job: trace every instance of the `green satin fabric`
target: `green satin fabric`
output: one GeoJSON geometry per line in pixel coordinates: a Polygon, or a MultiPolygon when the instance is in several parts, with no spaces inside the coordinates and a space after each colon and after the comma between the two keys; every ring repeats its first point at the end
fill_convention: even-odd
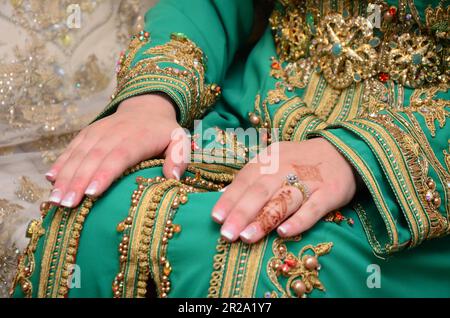
{"type": "MultiPolygon", "coordinates": [[[[325,292],[315,290],[309,297],[450,297],[450,237],[427,242],[413,250],[398,253],[386,259],[376,257],[365,237],[364,231],[355,212],[350,209],[346,209],[342,212],[356,221],[353,227],[344,222],[339,224],[321,221],[312,229],[306,233],[299,243],[288,243],[288,250],[296,254],[304,245],[325,242],[333,242],[333,247],[330,253],[320,258],[321,268],[319,278],[326,288],[325,292]],[[378,265],[380,269],[380,288],[370,288],[372,280],[373,265],[378,265]]],[[[161,169],[157,167],[137,172],[124,178],[113,186],[104,197],[95,204],[85,224],[81,238],[76,262],[80,267],[80,288],[71,289],[68,297],[112,297],[111,285],[119,267],[117,247],[120,242],[120,236],[116,229],[117,224],[126,217],[129,206],[129,198],[135,186],[135,177],[140,176],[149,178],[161,175],[161,169]]],[[[181,233],[170,241],[168,252],[168,257],[173,267],[171,278],[173,289],[169,297],[207,297],[210,277],[213,267],[213,258],[216,253],[216,245],[219,234],[219,226],[210,219],[211,209],[221,194],[216,192],[191,194],[187,205],[181,206],[174,220],[182,229],[181,233]]],[[[266,274],[265,265],[272,256],[271,245],[276,235],[272,234],[264,254],[263,267],[259,276],[254,297],[264,297],[265,293],[273,291],[274,287],[266,274]]],[[[39,270],[37,270],[32,280],[34,287],[39,285],[39,270]]],[[[36,255],[37,261],[42,258],[42,239],[36,255]]],[[[15,296],[21,296],[18,289],[15,296]]]]}

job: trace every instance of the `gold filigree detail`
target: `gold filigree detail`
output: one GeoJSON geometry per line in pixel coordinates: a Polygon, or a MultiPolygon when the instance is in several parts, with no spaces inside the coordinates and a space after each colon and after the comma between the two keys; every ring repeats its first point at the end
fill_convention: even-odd
{"type": "Polygon", "coordinates": [[[310,54],[314,64],[318,66],[323,74],[329,85],[337,89],[342,89],[350,86],[353,82],[357,82],[371,77],[377,74],[377,67],[378,53],[370,44],[374,39],[371,25],[368,20],[362,17],[358,17],[345,20],[341,14],[331,14],[323,18],[317,30],[317,34],[312,42],[310,49],[310,54]]]}
{"type": "Polygon", "coordinates": [[[436,37],[440,38],[444,40],[448,39],[450,36],[450,5],[445,8],[441,5],[440,5],[435,8],[433,8],[430,6],[425,9],[425,15],[426,27],[432,32],[436,34],[436,37]]]}
{"type": "Polygon", "coordinates": [[[24,253],[20,256],[18,266],[17,273],[12,285],[11,294],[13,293],[14,289],[19,284],[26,298],[31,298],[33,291],[33,287],[30,278],[34,271],[35,267],[35,262],[34,253],[36,250],[38,243],[40,237],[45,234],[45,230],[42,226],[42,219],[38,220],[33,220],[29,225],[26,232],[26,237],[30,239],[30,241],[24,253]]]}
{"type": "MultiPolygon", "coordinates": [[[[267,273],[269,278],[276,288],[281,297],[300,297],[305,297],[315,289],[323,291],[326,289],[319,279],[319,275],[320,265],[318,261],[318,257],[328,254],[331,250],[333,243],[321,243],[317,245],[307,245],[302,248],[297,255],[288,251],[286,244],[289,241],[299,242],[301,239],[301,235],[290,239],[285,239],[277,238],[273,243],[272,248],[274,255],[269,261],[267,265],[267,273]],[[284,286],[281,280],[283,276],[285,281],[284,286]]],[[[271,296],[278,296],[276,292],[272,292],[271,296]]]]}
{"type": "Polygon", "coordinates": [[[383,55],[381,59],[381,64],[380,68],[385,72],[389,74],[391,79],[395,80],[401,84],[416,88],[428,83],[436,82],[441,74],[442,63],[441,58],[438,54],[437,46],[432,38],[428,36],[419,36],[408,33],[404,33],[397,37],[395,37],[390,41],[383,44],[383,55]]]}
{"type": "Polygon", "coordinates": [[[447,91],[447,88],[437,87],[433,87],[425,89],[416,89],[411,96],[410,101],[410,107],[405,109],[405,111],[412,112],[416,112],[420,114],[424,117],[427,128],[429,129],[432,136],[435,136],[436,130],[435,121],[437,121],[441,129],[445,126],[446,118],[450,116],[450,111],[445,108],[450,106],[450,101],[442,99],[434,99],[435,95],[440,91],[447,91]]]}
{"type": "Polygon", "coordinates": [[[270,19],[271,24],[278,55],[282,61],[296,61],[306,56],[311,36],[307,24],[306,24],[303,6],[290,5],[290,2],[285,2],[285,6],[289,6],[285,13],[275,9],[270,19]]]}
{"type": "MultiPolygon", "coordinates": [[[[449,145],[449,149],[448,153],[447,150],[444,150],[444,157],[445,163],[447,167],[447,171],[449,171],[450,173],[450,139],[448,141],[449,145]]],[[[447,185],[450,189],[450,183],[448,184],[447,185]]],[[[450,180],[448,180],[449,182],[450,182],[450,180]]]]}

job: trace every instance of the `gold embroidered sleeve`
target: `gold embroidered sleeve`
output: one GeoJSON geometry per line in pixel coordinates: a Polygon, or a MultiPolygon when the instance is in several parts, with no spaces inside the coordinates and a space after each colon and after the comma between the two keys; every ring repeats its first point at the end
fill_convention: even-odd
{"type": "Polygon", "coordinates": [[[192,125],[193,120],[201,118],[208,108],[215,103],[221,92],[220,86],[213,84],[206,84],[205,74],[206,66],[206,58],[201,50],[183,34],[172,34],[170,41],[165,44],[154,47],[146,48],[151,42],[149,33],[142,31],[141,33],[133,37],[128,51],[121,56],[117,78],[117,89],[106,109],[99,116],[99,118],[112,114],[121,102],[128,98],[139,95],[158,92],[167,94],[177,106],[179,121],[182,126],[188,127],[192,125]],[[146,56],[133,65],[138,53],[146,56]]]}
{"type": "Polygon", "coordinates": [[[132,38],[129,48],[121,57],[118,67],[117,89],[110,103],[98,118],[112,114],[122,101],[133,96],[152,93],[163,93],[169,96],[176,106],[180,124],[185,127],[191,127],[195,119],[200,119],[210,107],[214,105],[221,94],[221,88],[216,83],[222,83],[238,51],[245,46],[252,32],[254,9],[252,0],[232,0],[222,1],[200,0],[161,0],[146,13],[144,30],[132,38]]]}
{"type": "MultiPolygon", "coordinates": [[[[336,124],[323,131],[316,132],[309,136],[322,136],[331,142],[344,154],[360,173],[370,191],[377,210],[386,224],[386,230],[375,234],[373,228],[368,230],[368,235],[374,234],[372,238],[379,246],[383,254],[407,247],[412,248],[426,240],[448,235],[450,231],[450,174],[446,163],[448,159],[448,141],[450,137],[450,130],[445,120],[448,115],[449,102],[445,100],[433,100],[433,103],[419,107],[413,103],[402,110],[385,110],[352,120],[336,124]],[[385,246],[378,241],[385,233],[390,237],[385,246]]],[[[368,223],[373,216],[367,216],[368,223]]],[[[364,210],[370,210],[369,206],[364,210]]]]}

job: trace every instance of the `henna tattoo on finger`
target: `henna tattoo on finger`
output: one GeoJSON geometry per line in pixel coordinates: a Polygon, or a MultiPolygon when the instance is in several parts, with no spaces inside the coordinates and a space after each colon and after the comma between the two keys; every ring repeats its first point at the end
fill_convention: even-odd
{"type": "Polygon", "coordinates": [[[288,207],[292,200],[292,193],[290,189],[283,189],[279,194],[272,199],[263,207],[261,211],[255,220],[259,223],[265,234],[269,233],[286,218],[288,211],[288,207]]]}

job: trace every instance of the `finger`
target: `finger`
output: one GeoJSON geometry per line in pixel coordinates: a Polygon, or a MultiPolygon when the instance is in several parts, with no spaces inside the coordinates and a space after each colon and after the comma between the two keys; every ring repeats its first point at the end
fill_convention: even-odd
{"type": "Polygon", "coordinates": [[[171,137],[171,141],[165,153],[165,161],[163,167],[163,172],[166,178],[180,180],[190,160],[191,145],[188,136],[185,131],[181,128],[174,130],[171,137]]]}
{"type": "Polygon", "coordinates": [[[67,160],[72,154],[75,148],[76,149],[82,142],[86,134],[86,130],[82,130],[69,144],[65,150],[63,152],[57,159],[53,164],[50,169],[45,175],[46,179],[51,182],[55,181],[59,172],[64,165],[64,164],[67,160]]]}
{"type": "Polygon", "coordinates": [[[96,191],[92,196],[98,197],[106,191],[115,180],[121,176],[125,170],[143,160],[143,158],[147,158],[154,155],[149,152],[140,152],[135,150],[144,146],[134,137],[129,137],[118,144],[115,148],[111,150],[98,167],[91,178],[91,184],[95,182],[96,191]]]}
{"type": "Polygon", "coordinates": [[[280,190],[281,184],[280,178],[276,176],[263,176],[250,185],[244,192],[240,192],[240,196],[226,218],[221,229],[221,235],[229,241],[233,241],[237,239],[242,231],[253,221],[264,206],[274,195],[278,191],[280,190]]]}
{"type": "Polygon", "coordinates": [[[255,243],[267,235],[288,217],[300,208],[304,198],[303,193],[298,188],[291,186],[283,186],[262,209],[256,218],[256,220],[246,227],[244,231],[240,233],[241,240],[247,243],[255,243]]]}
{"type": "Polygon", "coordinates": [[[111,149],[120,144],[120,139],[111,139],[104,143],[98,143],[90,149],[79,165],[78,169],[75,170],[66,188],[67,198],[64,198],[61,205],[69,207],[77,206],[81,201],[85,194],[92,196],[96,196],[98,191],[98,181],[92,180],[92,177],[98,169],[101,164],[109,153],[111,149]]]}
{"type": "Polygon", "coordinates": [[[235,205],[242,194],[246,192],[248,187],[251,185],[250,180],[254,180],[258,176],[258,172],[256,169],[256,165],[251,165],[247,164],[236,176],[232,183],[227,187],[227,189],[219,199],[215,205],[212,211],[212,217],[215,222],[219,223],[223,223],[232,209],[235,205]]]}
{"type": "Polygon", "coordinates": [[[324,216],[336,208],[332,203],[333,201],[329,193],[323,190],[319,190],[314,192],[309,199],[305,201],[298,211],[293,214],[290,218],[278,227],[277,232],[282,237],[291,237],[302,233],[311,228],[315,224],[324,216]]]}
{"type": "MultiPolygon", "coordinates": [[[[80,196],[77,189],[70,189],[70,184],[73,177],[80,167],[86,156],[97,144],[102,139],[102,135],[93,135],[89,137],[87,135],[80,144],[73,150],[71,155],[64,163],[57,175],[49,201],[67,207],[73,207],[75,203],[75,199],[80,196]]],[[[104,145],[109,147],[111,142],[115,142],[116,139],[112,138],[104,145]]],[[[78,180],[74,183],[78,183],[78,180]]]]}

